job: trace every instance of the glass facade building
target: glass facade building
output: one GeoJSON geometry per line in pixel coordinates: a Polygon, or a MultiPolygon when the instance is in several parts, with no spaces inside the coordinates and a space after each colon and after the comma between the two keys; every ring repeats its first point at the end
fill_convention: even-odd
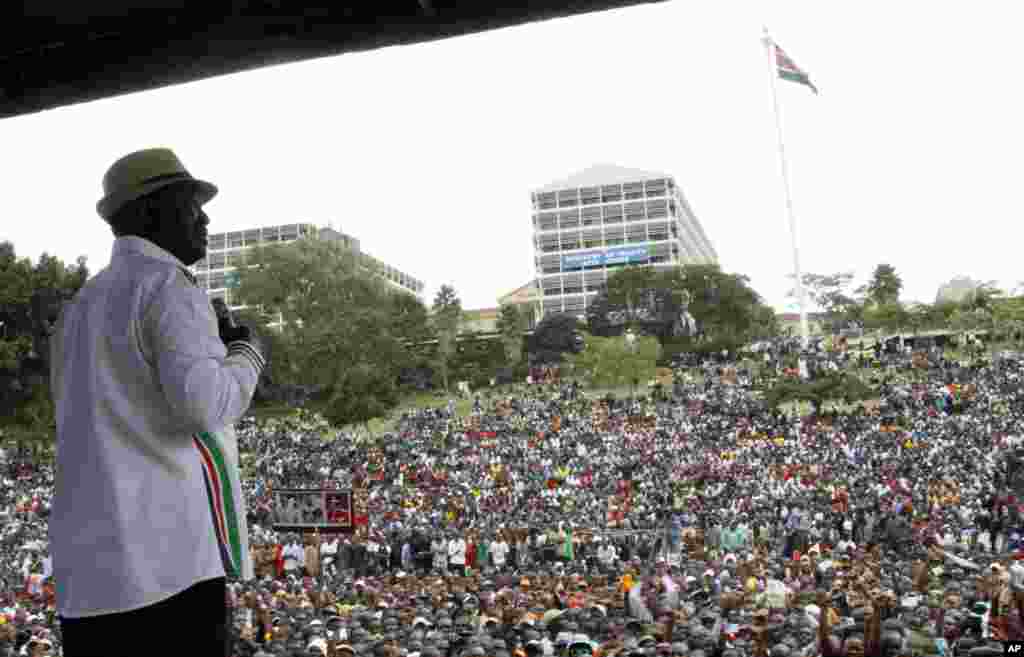
{"type": "Polygon", "coordinates": [[[540,296],[539,311],[541,315],[551,312],[564,312],[583,315],[589,302],[605,287],[609,276],[618,268],[634,265],[652,265],[658,267],[674,267],[686,264],[711,264],[717,262],[717,254],[674,179],[667,174],[648,172],[607,165],[597,165],[531,193],[535,269],[540,296]]]}

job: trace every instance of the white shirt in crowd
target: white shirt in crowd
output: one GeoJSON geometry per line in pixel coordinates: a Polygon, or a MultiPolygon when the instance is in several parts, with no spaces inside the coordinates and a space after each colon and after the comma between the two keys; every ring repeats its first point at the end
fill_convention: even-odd
{"type": "Polygon", "coordinates": [[[448,545],[448,550],[449,562],[456,565],[461,566],[465,565],[466,555],[466,542],[461,538],[457,538],[450,541],[448,545]]]}
{"type": "Polygon", "coordinates": [[[216,318],[206,293],[193,284],[177,257],[139,237],[119,237],[114,244],[110,265],[90,279],[63,311],[53,338],[51,376],[57,423],[55,488],[49,525],[58,615],[75,618],[130,611],[160,602],[198,583],[225,575],[213,526],[201,462],[192,434],[233,426],[248,409],[264,360],[247,345],[236,344],[228,351],[219,337],[216,318]]]}
{"type": "Polygon", "coordinates": [[[493,559],[494,565],[500,567],[505,564],[509,548],[508,544],[499,539],[499,540],[491,544],[490,551],[493,559]]]}
{"type": "Polygon", "coordinates": [[[305,549],[299,543],[293,542],[282,548],[282,555],[284,563],[284,569],[287,571],[293,571],[305,566],[305,549]]]}
{"type": "Polygon", "coordinates": [[[605,543],[598,548],[598,560],[607,565],[611,565],[617,557],[617,552],[614,546],[609,543],[605,543]]]}

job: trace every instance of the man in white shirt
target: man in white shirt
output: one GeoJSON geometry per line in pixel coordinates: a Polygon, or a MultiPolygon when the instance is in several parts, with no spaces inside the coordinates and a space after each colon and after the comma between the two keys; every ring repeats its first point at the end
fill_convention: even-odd
{"type": "Polygon", "coordinates": [[[332,576],[336,573],[335,563],[337,558],[339,541],[335,535],[330,539],[323,542],[321,546],[322,567],[322,571],[325,575],[332,576]]]}
{"type": "Polygon", "coordinates": [[[57,422],[55,491],[49,524],[57,602],[65,656],[130,654],[138,651],[127,645],[119,653],[109,641],[128,627],[141,636],[163,636],[161,649],[174,654],[229,654],[225,568],[214,522],[197,434],[232,427],[248,409],[264,360],[249,330],[218,319],[209,300],[187,268],[206,256],[208,218],[202,208],[218,191],[212,184],[193,178],[169,149],[152,149],[127,155],[110,167],[103,180],[105,196],[96,207],[116,235],[110,265],[91,278],[62,312],[51,343],[51,386],[57,422]],[[167,634],[167,628],[188,625],[190,631],[167,634]]]}
{"type": "Polygon", "coordinates": [[[458,576],[465,576],[466,552],[467,545],[464,539],[459,535],[455,535],[448,541],[448,553],[450,570],[458,576]]]}
{"type": "Polygon", "coordinates": [[[282,551],[282,555],[284,563],[284,568],[285,574],[293,574],[299,570],[304,560],[304,551],[299,544],[297,538],[293,536],[289,542],[282,551]]]}
{"type": "Polygon", "coordinates": [[[498,572],[502,572],[505,566],[509,547],[500,534],[494,543],[490,544],[490,551],[494,567],[498,572]]]}

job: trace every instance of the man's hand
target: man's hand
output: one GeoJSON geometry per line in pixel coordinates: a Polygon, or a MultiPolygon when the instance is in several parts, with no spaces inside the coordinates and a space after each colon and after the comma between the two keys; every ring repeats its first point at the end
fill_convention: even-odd
{"type": "Polygon", "coordinates": [[[266,353],[263,343],[249,327],[235,324],[233,315],[223,300],[215,297],[211,302],[218,319],[219,336],[226,346],[233,342],[240,341],[250,344],[266,360],[266,353]]]}

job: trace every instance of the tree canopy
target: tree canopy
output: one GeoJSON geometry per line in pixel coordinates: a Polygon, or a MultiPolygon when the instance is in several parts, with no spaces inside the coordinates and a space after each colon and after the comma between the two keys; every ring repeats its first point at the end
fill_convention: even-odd
{"type": "Polygon", "coordinates": [[[880,306],[891,305],[899,302],[900,294],[903,288],[903,282],[893,266],[883,262],[875,268],[868,282],[862,291],[868,300],[874,304],[880,306]]]}
{"type": "Polygon", "coordinates": [[[280,331],[274,345],[282,362],[273,373],[283,381],[315,385],[328,403],[327,412],[334,422],[363,423],[386,410],[387,405],[397,403],[397,382],[400,369],[412,359],[406,344],[428,334],[425,310],[420,302],[398,298],[404,294],[390,289],[385,282],[364,267],[356,254],[335,241],[311,239],[293,243],[265,247],[249,255],[249,267],[239,271],[236,298],[267,320],[280,320],[280,331]]]}
{"type": "Polygon", "coordinates": [[[568,313],[552,313],[545,316],[535,329],[533,334],[528,342],[528,350],[531,363],[549,365],[563,362],[565,354],[578,352],[584,348],[584,340],[581,330],[581,326],[576,316],[568,313]]]}
{"type": "Polygon", "coordinates": [[[34,264],[29,258],[19,258],[12,243],[3,241],[0,245],[0,431],[4,436],[27,440],[52,441],[55,429],[53,404],[48,389],[48,346],[47,335],[48,327],[57,320],[62,303],[72,298],[90,277],[85,257],[79,257],[74,264],[65,264],[59,258],[43,253],[34,264]]]}
{"type": "MultiPolygon", "coordinates": [[[[803,273],[801,279],[808,300],[826,314],[825,328],[829,331],[837,331],[844,326],[861,319],[860,304],[850,289],[854,276],[853,272],[838,272],[830,274],[803,273]]],[[[799,295],[796,287],[787,294],[793,299],[799,295]]]]}
{"type": "Polygon", "coordinates": [[[663,343],[680,338],[726,342],[735,346],[772,335],[776,329],[773,312],[750,286],[748,276],[723,272],[718,265],[686,265],[677,268],[630,267],[619,270],[609,278],[607,289],[596,297],[587,313],[588,326],[593,334],[607,337],[622,334],[628,326],[659,339],[663,343]]]}
{"type": "Polygon", "coordinates": [[[502,336],[502,341],[508,363],[514,365],[521,362],[524,342],[524,335],[528,325],[528,318],[516,305],[508,304],[501,307],[497,328],[502,336]]]}
{"type": "Polygon", "coordinates": [[[453,287],[448,285],[442,285],[435,296],[432,308],[432,321],[438,338],[437,363],[438,367],[441,372],[443,385],[445,390],[449,390],[449,374],[450,362],[456,351],[456,343],[459,325],[462,315],[461,301],[453,287]]]}

